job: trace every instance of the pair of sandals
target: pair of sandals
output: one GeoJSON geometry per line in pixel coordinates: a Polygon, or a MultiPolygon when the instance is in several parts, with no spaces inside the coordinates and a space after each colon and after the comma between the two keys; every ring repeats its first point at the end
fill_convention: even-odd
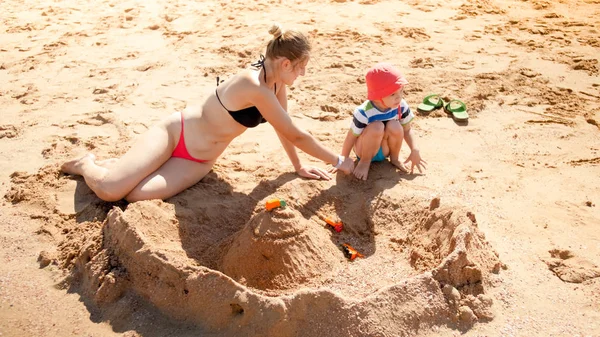
{"type": "Polygon", "coordinates": [[[445,102],[438,94],[432,94],[425,97],[422,103],[417,106],[417,110],[422,113],[426,114],[432,111],[443,107],[445,112],[452,115],[453,119],[458,122],[464,122],[468,121],[469,116],[468,116],[466,104],[463,102],[457,99],[450,100],[449,102],[445,102]]]}

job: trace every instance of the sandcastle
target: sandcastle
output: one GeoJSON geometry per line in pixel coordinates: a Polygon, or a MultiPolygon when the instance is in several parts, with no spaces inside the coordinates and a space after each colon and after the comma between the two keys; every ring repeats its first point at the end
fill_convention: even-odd
{"type": "Polygon", "coordinates": [[[276,209],[270,212],[262,212],[253,217],[243,229],[236,236],[224,256],[222,264],[222,271],[235,280],[250,287],[267,290],[272,289],[288,289],[308,283],[312,279],[318,278],[335,269],[340,262],[339,252],[329,239],[327,230],[311,223],[291,207],[284,209],[276,209]]]}
{"type": "MultiPolygon", "coordinates": [[[[45,194],[25,195],[57,213],[47,222],[48,230],[61,226],[66,234],[54,254],[40,253],[40,265],[55,263],[71,272],[64,283],[101,306],[119,301],[124,294],[134,294],[173,319],[200,325],[203,329],[227,336],[332,336],[413,335],[422,330],[439,326],[469,327],[476,322],[484,322],[494,318],[493,299],[487,292],[503,265],[479,228],[476,216],[464,207],[402,189],[392,189],[372,195],[335,191],[322,191],[306,182],[305,186],[283,185],[276,191],[280,196],[292,201],[287,209],[264,210],[264,202],[273,192],[269,185],[258,185],[251,195],[233,192],[230,183],[214,178],[166,202],[156,200],[116,205],[103,217],[108,204],[92,199],[75,212],[80,221],[66,222],[55,199],[45,194]],[[344,229],[338,233],[323,222],[323,213],[337,216],[344,221],[344,229]],[[345,257],[339,244],[349,242],[365,256],[351,261],[345,257]]],[[[39,184],[36,176],[23,177],[24,184],[39,184]]]]}
{"type": "MultiPolygon", "coordinates": [[[[115,207],[109,214],[104,226],[102,245],[97,240],[85,245],[77,261],[76,274],[98,303],[115,301],[128,289],[143,297],[167,315],[179,320],[196,323],[226,335],[279,336],[321,335],[340,336],[351,333],[366,336],[374,334],[370,327],[378,327],[387,331],[415,331],[427,327],[452,324],[466,326],[493,318],[492,298],[485,293],[488,275],[498,272],[502,264],[477,227],[474,215],[459,208],[439,208],[439,200],[428,201],[413,199],[410,203],[404,202],[404,214],[394,207],[380,216],[411,217],[407,223],[382,224],[381,229],[411,224],[407,227],[388,231],[390,235],[376,238],[387,245],[368,248],[361,240],[355,242],[366,254],[365,258],[351,262],[345,258],[338,243],[356,235],[350,229],[348,233],[336,233],[326,228],[318,217],[307,217],[294,207],[267,212],[258,208],[243,227],[221,243],[204,249],[217,257],[211,269],[188,255],[201,254],[184,248],[183,241],[192,239],[180,230],[192,225],[178,223],[172,205],[159,201],[147,201],[130,204],[125,211],[115,207]],[[380,286],[357,296],[343,289],[362,287],[360,281],[378,280],[380,286]],[[413,271],[396,279],[389,277],[403,266],[413,271]],[[332,314],[336,316],[326,324],[317,317],[332,314]],[[391,264],[379,264],[379,259],[387,259],[391,264]],[[384,270],[373,270],[372,265],[384,270]],[[310,324],[317,319],[321,324],[310,324]]],[[[193,235],[198,244],[188,241],[187,247],[200,246],[201,235],[193,235]]]]}

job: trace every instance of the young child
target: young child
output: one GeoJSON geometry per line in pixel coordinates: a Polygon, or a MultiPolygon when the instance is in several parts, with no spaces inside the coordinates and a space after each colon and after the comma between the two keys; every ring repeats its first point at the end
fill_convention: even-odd
{"type": "Polygon", "coordinates": [[[358,179],[366,180],[371,162],[383,161],[389,156],[390,162],[403,172],[408,173],[408,170],[399,159],[399,153],[404,139],[412,152],[404,163],[412,162],[410,170],[411,175],[415,166],[422,172],[421,167],[425,168],[426,163],[421,157],[415,141],[415,136],[410,124],[414,116],[403,97],[403,88],[408,82],[397,68],[388,63],[379,63],[367,71],[366,82],[368,93],[368,99],[354,110],[352,123],[343,145],[341,156],[348,157],[353,147],[359,161],[353,172],[358,179]]]}

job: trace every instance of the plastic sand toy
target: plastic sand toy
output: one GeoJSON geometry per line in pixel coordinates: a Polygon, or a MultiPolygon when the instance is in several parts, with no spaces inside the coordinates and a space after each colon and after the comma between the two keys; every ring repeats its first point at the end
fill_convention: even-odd
{"type": "Polygon", "coordinates": [[[265,206],[268,212],[276,208],[284,208],[288,205],[286,203],[283,199],[275,198],[271,198],[273,199],[268,199],[265,206]]]}
{"type": "Polygon", "coordinates": [[[343,230],[343,223],[340,221],[335,222],[330,218],[325,218],[325,222],[330,226],[333,227],[334,230],[339,233],[340,232],[343,230]]]}
{"type": "Polygon", "coordinates": [[[341,245],[345,256],[346,257],[352,261],[353,260],[357,257],[364,257],[364,255],[363,255],[357,251],[352,247],[348,244],[343,244],[341,245]]]}

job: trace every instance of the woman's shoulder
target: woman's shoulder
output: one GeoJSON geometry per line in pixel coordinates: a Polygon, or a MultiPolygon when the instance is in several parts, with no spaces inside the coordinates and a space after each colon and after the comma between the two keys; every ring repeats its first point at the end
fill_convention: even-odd
{"type": "Polygon", "coordinates": [[[235,84],[236,90],[244,91],[245,93],[259,95],[265,95],[271,93],[271,92],[266,86],[262,85],[258,77],[259,73],[258,71],[251,69],[244,69],[236,74],[235,84]]]}
{"type": "Polygon", "coordinates": [[[236,75],[236,82],[240,83],[245,85],[260,86],[260,83],[258,77],[257,71],[252,69],[247,68],[245,69],[241,69],[236,75]]]}

